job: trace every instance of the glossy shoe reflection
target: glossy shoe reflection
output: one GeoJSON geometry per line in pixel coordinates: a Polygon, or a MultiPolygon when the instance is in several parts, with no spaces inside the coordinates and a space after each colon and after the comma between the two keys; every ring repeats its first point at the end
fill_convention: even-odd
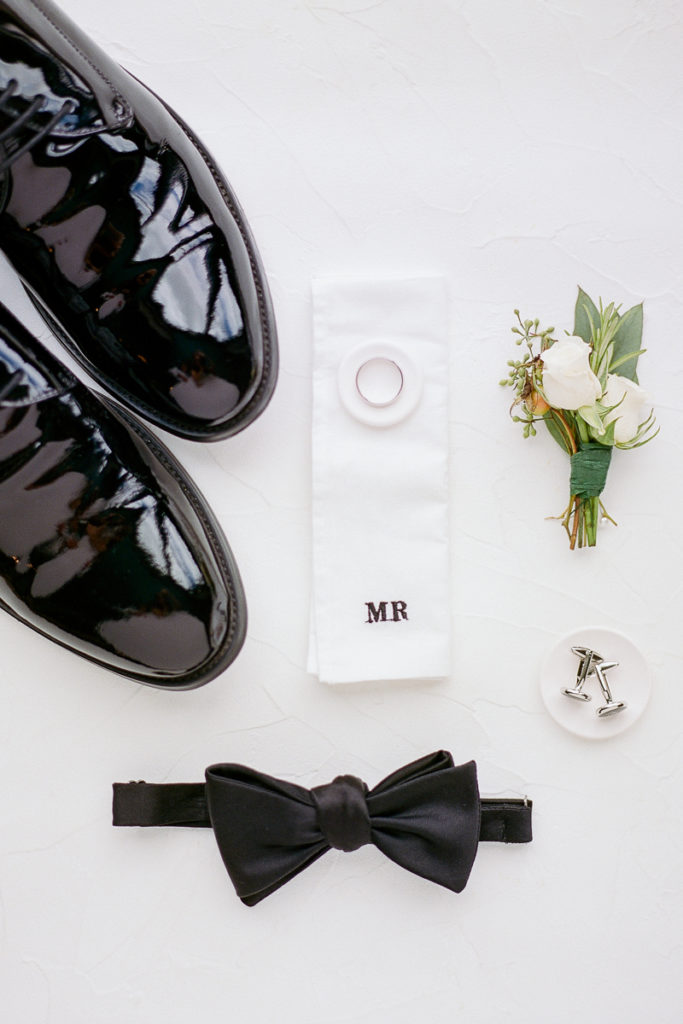
{"type": "Polygon", "coordinates": [[[194,485],[167,450],[139,423],[113,403],[94,396],[37,342],[0,303],[0,606],[40,633],[100,665],[154,686],[182,689],[198,687],[218,675],[237,655],[244,639],[247,612],[237,568],[219,528],[194,485]]]}
{"type": "Polygon", "coordinates": [[[198,440],[215,440],[236,433],[261,413],[272,393],[277,375],[277,345],[271,301],[253,238],[231,189],[187,126],[153,94],[106,56],[50,0],[0,0],[0,245],[21,276],[44,316],[69,350],[104,387],[139,414],[178,435],[198,440]]]}

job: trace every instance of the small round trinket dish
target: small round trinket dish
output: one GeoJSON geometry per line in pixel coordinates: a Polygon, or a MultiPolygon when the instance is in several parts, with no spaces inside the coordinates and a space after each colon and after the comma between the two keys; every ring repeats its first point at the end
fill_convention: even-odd
{"type": "Polygon", "coordinates": [[[640,650],[623,634],[606,628],[588,627],[576,630],[556,642],[543,661],[540,677],[541,694],[547,710],[559,725],[578,736],[589,739],[604,739],[617,735],[633,725],[645,709],[651,693],[651,674],[649,664],[640,650]]]}

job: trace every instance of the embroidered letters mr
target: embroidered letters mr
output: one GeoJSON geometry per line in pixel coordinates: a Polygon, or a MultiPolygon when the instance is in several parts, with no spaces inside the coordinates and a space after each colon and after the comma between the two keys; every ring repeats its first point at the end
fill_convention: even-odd
{"type": "Polygon", "coordinates": [[[391,602],[385,601],[381,601],[376,605],[372,602],[365,602],[368,613],[365,623],[371,623],[391,621],[396,622],[404,620],[408,620],[407,609],[407,603],[404,601],[396,600],[391,602]],[[388,604],[391,604],[392,615],[390,619],[387,618],[388,604]]]}

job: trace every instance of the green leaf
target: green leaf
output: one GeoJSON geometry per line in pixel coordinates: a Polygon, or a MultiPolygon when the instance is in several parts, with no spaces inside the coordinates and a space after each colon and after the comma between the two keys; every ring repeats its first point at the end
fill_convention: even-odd
{"type": "Polygon", "coordinates": [[[632,450],[643,446],[656,437],[660,432],[661,428],[659,426],[653,433],[641,440],[634,442],[634,441],[622,443],[617,443],[616,447],[626,450],[632,450]]]}
{"type": "Polygon", "coordinates": [[[548,431],[557,444],[566,452],[568,451],[564,438],[564,433],[554,420],[550,416],[543,418],[548,431]]]}
{"type": "Polygon", "coordinates": [[[583,406],[578,410],[578,414],[585,423],[590,427],[593,434],[603,434],[605,429],[596,404],[592,406],[583,406]]]}
{"type": "Polygon", "coordinates": [[[638,358],[641,353],[641,346],[643,322],[643,306],[641,302],[629,310],[621,316],[614,337],[614,343],[610,371],[618,364],[620,374],[638,384],[636,369],[638,358]],[[623,358],[630,354],[630,358],[623,358]]]}
{"type": "Polygon", "coordinates": [[[579,287],[578,295],[575,308],[575,317],[573,334],[581,338],[585,342],[590,344],[592,341],[594,330],[600,324],[600,315],[596,306],[587,294],[579,287]]]}
{"type": "Polygon", "coordinates": [[[647,351],[646,349],[641,349],[636,352],[630,352],[611,362],[609,369],[611,373],[614,373],[621,365],[626,363],[631,360],[636,359],[647,351]]]}
{"type": "Polygon", "coordinates": [[[563,426],[556,413],[551,409],[544,417],[544,422],[551,436],[556,442],[566,453],[571,454],[572,450],[570,438],[567,435],[567,430],[563,426]]]}
{"type": "Polygon", "coordinates": [[[595,439],[599,441],[599,443],[605,446],[615,446],[615,439],[614,437],[616,425],[616,421],[612,421],[607,426],[602,434],[598,436],[594,435],[595,439]]]}

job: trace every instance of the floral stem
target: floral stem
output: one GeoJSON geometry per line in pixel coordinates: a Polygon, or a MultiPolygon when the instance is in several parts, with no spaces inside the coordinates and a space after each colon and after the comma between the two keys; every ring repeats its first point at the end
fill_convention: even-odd
{"type": "Polygon", "coordinates": [[[595,546],[597,541],[597,536],[598,508],[599,500],[596,496],[584,500],[584,508],[586,527],[586,538],[588,546],[595,546]]]}
{"type": "Polygon", "coordinates": [[[570,508],[573,504],[573,509],[570,513],[570,518],[573,514],[573,523],[570,538],[570,550],[574,550],[576,545],[577,537],[579,529],[581,506],[580,499],[578,496],[574,496],[570,501],[570,508]]]}
{"type": "Polygon", "coordinates": [[[601,500],[599,505],[602,516],[614,525],[617,526],[617,522],[613,519],[606,509],[601,500]]]}

